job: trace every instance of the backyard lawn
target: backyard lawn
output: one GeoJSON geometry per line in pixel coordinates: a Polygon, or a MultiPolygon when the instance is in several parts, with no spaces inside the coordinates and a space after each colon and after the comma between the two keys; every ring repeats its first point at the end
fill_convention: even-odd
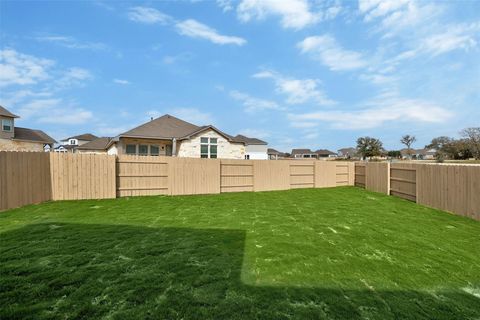
{"type": "Polygon", "coordinates": [[[143,197],[102,200],[50,202],[0,213],[0,318],[61,319],[104,318],[128,319],[480,319],[480,222],[420,206],[415,203],[351,187],[254,193],[238,193],[202,196],[143,197]]]}

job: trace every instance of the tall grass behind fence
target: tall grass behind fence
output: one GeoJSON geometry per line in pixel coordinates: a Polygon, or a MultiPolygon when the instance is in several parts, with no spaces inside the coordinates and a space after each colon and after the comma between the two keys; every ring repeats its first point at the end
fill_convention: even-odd
{"type": "Polygon", "coordinates": [[[420,204],[480,220],[480,165],[442,164],[400,163],[386,163],[371,162],[367,163],[356,163],[355,185],[374,191],[392,195],[416,202],[420,204]]]}

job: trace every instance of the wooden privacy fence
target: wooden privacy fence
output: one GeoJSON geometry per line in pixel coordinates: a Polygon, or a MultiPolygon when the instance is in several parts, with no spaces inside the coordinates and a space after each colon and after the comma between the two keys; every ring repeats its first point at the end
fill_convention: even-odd
{"type": "Polygon", "coordinates": [[[480,165],[438,164],[406,163],[387,163],[371,162],[369,163],[356,163],[355,185],[374,191],[400,197],[424,205],[480,220],[480,165]]]}
{"type": "Polygon", "coordinates": [[[422,204],[480,220],[480,165],[451,165],[404,163],[358,163],[337,161],[291,160],[268,161],[264,160],[234,160],[133,156],[112,156],[106,155],[18,152],[2,152],[0,154],[0,210],[51,200],[103,199],[127,196],[211,194],[226,192],[284,190],[298,188],[316,188],[355,185],[370,190],[400,197],[422,204]]]}
{"type": "Polygon", "coordinates": [[[117,196],[152,195],[162,195],[211,194],[229,192],[284,190],[296,188],[331,187],[343,185],[353,185],[354,177],[354,164],[345,162],[307,161],[300,161],[230,160],[157,157],[131,156],[118,156],[117,161],[117,196]]]}

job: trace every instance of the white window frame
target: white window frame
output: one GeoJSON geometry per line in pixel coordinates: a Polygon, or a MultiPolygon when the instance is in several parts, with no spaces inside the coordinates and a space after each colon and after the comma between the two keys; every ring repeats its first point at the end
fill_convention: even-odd
{"type": "Polygon", "coordinates": [[[218,138],[214,137],[200,137],[200,157],[203,158],[218,158],[218,138]],[[216,147],[216,153],[213,154],[216,156],[212,157],[211,147],[214,146],[216,147]],[[207,146],[207,153],[202,153],[202,146],[207,146]],[[207,142],[202,142],[202,139],[207,139],[207,142]],[[215,138],[215,142],[211,141],[215,138]],[[206,155],[206,157],[205,157],[202,155],[206,155]]]}
{"type": "Polygon", "coordinates": [[[2,119],[1,122],[2,127],[2,131],[7,132],[13,132],[13,120],[11,119],[2,119]],[[6,125],[10,127],[10,130],[5,130],[4,127],[6,124],[4,123],[10,123],[6,125]]]}

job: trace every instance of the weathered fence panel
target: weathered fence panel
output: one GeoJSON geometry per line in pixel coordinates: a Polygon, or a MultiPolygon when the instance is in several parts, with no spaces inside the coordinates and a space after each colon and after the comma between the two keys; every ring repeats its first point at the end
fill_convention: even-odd
{"type": "Polygon", "coordinates": [[[417,198],[417,169],[420,165],[409,163],[392,163],[390,167],[390,194],[395,196],[415,202],[417,198]]]}
{"type": "Polygon", "coordinates": [[[170,194],[169,184],[168,159],[167,157],[148,157],[125,155],[118,156],[116,163],[116,183],[117,197],[130,196],[161,195],[166,195],[170,194]]]}
{"type": "Polygon", "coordinates": [[[38,152],[6,152],[0,151],[0,210],[19,207],[25,205],[38,203],[51,200],[52,192],[50,181],[50,165],[48,153],[38,152]]]}
{"type": "Polygon", "coordinates": [[[417,203],[425,205],[480,220],[480,166],[476,165],[430,165],[416,165],[417,189],[417,203]]]}
{"type": "Polygon", "coordinates": [[[354,185],[358,187],[365,188],[366,184],[366,164],[364,163],[355,163],[354,177],[355,175],[354,185]]]}
{"type": "Polygon", "coordinates": [[[368,190],[385,194],[389,194],[390,186],[390,164],[385,162],[370,162],[366,164],[365,171],[365,188],[368,190]]]}
{"type": "Polygon", "coordinates": [[[104,155],[84,154],[50,153],[50,161],[51,173],[50,178],[52,189],[52,200],[69,200],[116,198],[115,177],[115,156],[104,155]]]}

